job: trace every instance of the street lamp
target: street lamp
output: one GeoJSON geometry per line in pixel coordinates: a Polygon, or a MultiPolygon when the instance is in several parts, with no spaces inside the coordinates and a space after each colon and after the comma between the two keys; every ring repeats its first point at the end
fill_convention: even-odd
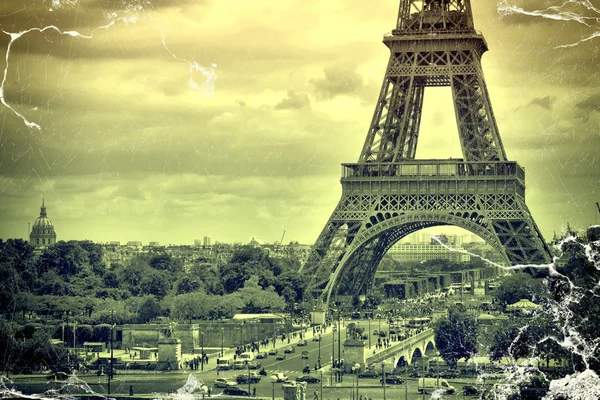
{"type": "Polygon", "coordinates": [[[369,345],[369,349],[371,349],[371,318],[369,315],[368,323],[368,327],[369,333],[368,331],[369,345]]]}
{"type": "Polygon", "coordinates": [[[318,363],[319,369],[321,366],[321,336],[322,336],[320,332],[319,335],[319,341],[318,358],[318,363]]]}
{"type": "Polygon", "coordinates": [[[204,342],[203,338],[204,336],[204,332],[201,332],[201,371],[203,371],[204,367],[204,342]]]}
{"type": "MultiPolygon", "coordinates": [[[[381,364],[382,370],[382,377],[383,395],[383,399],[386,400],[386,382],[385,365],[388,364],[384,361],[383,360],[381,364]]],[[[407,384],[408,386],[408,381],[407,384]]]]}
{"type": "Polygon", "coordinates": [[[224,357],[224,329],[225,328],[221,327],[222,338],[221,345],[221,357],[224,357]]]}
{"type": "MultiPolygon", "coordinates": [[[[341,315],[341,310],[338,310],[338,369],[341,365],[341,327],[340,323],[341,315]]],[[[343,382],[343,376],[341,368],[340,369],[338,373],[339,378],[338,380],[339,382],[343,382]]]]}
{"type": "Polygon", "coordinates": [[[112,321],[110,337],[110,365],[108,373],[108,380],[107,389],[108,395],[110,395],[111,387],[111,380],[113,372],[113,340],[114,318],[114,310],[111,310],[111,321],[112,321]]]}

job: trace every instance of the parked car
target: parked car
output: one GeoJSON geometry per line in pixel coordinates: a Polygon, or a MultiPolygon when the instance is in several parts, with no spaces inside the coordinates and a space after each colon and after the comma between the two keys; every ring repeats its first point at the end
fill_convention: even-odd
{"type": "Polygon", "coordinates": [[[309,357],[309,352],[307,351],[303,351],[301,354],[301,358],[304,359],[308,359],[309,357]]]}
{"type": "Polygon", "coordinates": [[[296,379],[297,382],[316,383],[319,383],[320,381],[321,380],[317,378],[309,375],[306,375],[298,377],[296,379]]]}
{"type": "Polygon", "coordinates": [[[277,355],[278,353],[278,349],[274,348],[272,350],[271,348],[268,352],[269,355],[277,355]]]}
{"type": "Polygon", "coordinates": [[[214,387],[228,388],[226,387],[230,386],[237,386],[237,382],[234,381],[229,379],[223,378],[217,378],[216,380],[215,378],[214,387]]]}
{"type": "Polygon", "coordinates": [[[379,376],[379,375],[376,371],[372,370],[367,370],[359,374],[358,375],[359,378],[378,378],[379,376]]]}
{"type": "Polygon", "coordinates": [[[256,359],[266,359],[268,355],[268,353],[266,352],[259,352],[258,354],[257,352],[256,359]]]}
{"type": "Polygon", "coordinates": [[[299,346],[307,346],[307,342],[306,340],[302,340],[296,345],[299,346]]]}
{"type": "Polygon", "coordinates": [[[236,396],[250,396],[250,392],[244,389],[234,386],[227,386],[223,392],[223,394],[227,395],[236,396]]]}
{"type": "MultiPolygon", "coordinates": [[[[404,381],[400,378],[396,376],[392,375],[386,375],[385,379],[385,383],[390,384],[402,384],[404,381]]],[[[380,383],[383,383],[383,379],[384,378],[380,379],[380,383]]]]}
{"type": "Polygon", "coordinates": [[[439,374],[440,379],[441,378],[447,378],[451,379],[456,378],[460,375],[459,371],[455,370],[449,370],[441,372],[439,374]]]}
{"type": "Polygon", "coordinates": [[[378,336],[379,335],[379,331],[377,329],[375,330],[374,330],[372,334],[375,336],[378,336]]]}
{"type": "Polygon", "coordinates": [[[288,381],[288,376],[283,373],[276,373],[272,375],[271,376],[271,381],[276,382],[284,382],[288,381]]]}
{"type": "Polygon", "coordinates": [[[278,354],[276,358],[276,360],[285,360],[286,358],[286,354],[284,353],[282,354],[278,354]]]}
{"type": "Polygon", "coordinates": [[[238,384],[257,383],[260,381],[260,376],[242,374],[236,377],[236,380],[238,384]]]}
{"type": "Polygon", "coordinates": [[[289,346],[284,349],[284,353],[288,354],[293,353],[295,353],[295,347],[293,346],[289,346]]]}
{"type": "Polygon", "coordinates": [[[466,385],[462,387],[463,393],[463,395],[468,396],[478,396],[483,393],[482,392],[482,391],[476,387],[472,385],[466,385]]]}
{"type": "Polygon", "coordinates": [[[314,336],[312,339],[313,342],[317,342],[321,341],[321,338],[318,336],[314,336]]]}

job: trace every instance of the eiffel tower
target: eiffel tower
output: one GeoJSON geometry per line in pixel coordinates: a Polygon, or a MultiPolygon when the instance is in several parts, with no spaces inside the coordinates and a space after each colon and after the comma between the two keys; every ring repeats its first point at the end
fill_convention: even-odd
{"type": "Polygon", "coordinates": [[[525,172],[516,162],[507,160],[492,109],[480,61],[483,54],[488,48],[484,37],[474,29],[470,0],[401,0],[396,28],[382,40],[391,53],[382,87],[365,143],[357,163],[342,164],[342,197],[317,240],[307,261],[299,271],[311,277],[307,291],[329,303],[331,296],[369,294],[377,267],[387,250],[404,236],[421,229],[442,225],[451,225],[463,228],[479,236],[504,257],[506,265],[537,264],[550,261],[550,252],[525,203],[525,172]],[[463,159],[415,159],[425,87],[451,87],[463,159]]]}

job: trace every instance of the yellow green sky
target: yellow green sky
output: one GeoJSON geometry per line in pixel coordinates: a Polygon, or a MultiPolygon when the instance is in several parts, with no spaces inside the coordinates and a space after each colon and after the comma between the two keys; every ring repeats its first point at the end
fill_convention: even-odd
{"type": "MultiPolygon", "coordinates": [[[[24,34],[12,44],[4,92],[5,101],[28,120],[40,125],[40,130],[28,128],[12,110],[0,105],[0,238],[27,236],[27,224],[38,216],[42,195],[60,239],[131,240],[189,243],[206,235],[221,242],[246,242],[252,237],[269,242],[279,240],[286,229],[286,240],[313,243],[340,198],[340,162],[356,162],[365,139],[389,55],[381,40],[394,27],[399,0],[171,0],[9,0],[0,2],[0,28],[9,34],[53,24],[61,30],[93,35],[90,39],[59,34],[52,30],[24,34]],[[216,73],[213,92],[204,90],[205,74],[192,69],[191,76],[200,88],[190,84],[190,66],[196,64],[216,73]],[[113,21],[115,25],[95,31],[113,21]]],[[[599,49],[600,13],[590,2],[538,0],[472,0],[476,28],[484,34],[491,50],[482,58],[485,76],[507,156],[527,168],[527,204],[546,238],[567,225],[584,227],[597,221],[595,203],[600,200],[600,102],[599,49]],[[502,16],[498,11],[507,5],[522,7],[524,12],[502,16]]],[[[427,89],[417,158],[461,157],[449,89],[427,89]]],[[[0,61],[4,59],[11,36],[0,32],[0,61]]]]}

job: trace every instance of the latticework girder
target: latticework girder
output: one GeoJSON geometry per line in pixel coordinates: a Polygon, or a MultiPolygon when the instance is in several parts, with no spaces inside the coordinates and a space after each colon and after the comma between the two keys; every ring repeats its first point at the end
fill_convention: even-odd
{"type": "Polygon", "coordinates": [[[383,256],[396,241],[417,230],[438,225],[455,225],[480,236],[511,264],[533,264],[550,261],[549,251],[525,203],[525,176],[522,168],[507,160],[493,112],[481,65],[481,56],[488,48],[483,36],[474,30],[470,0],[401,0],[397,27],[383,38],[391,53],[376,107],[358,163],[343,165],[342,182],[342,197],[301,270],[310,277],[309,290],[328,301],[332,293],[351,295],[365,294],[370,290],[376,269],[383,256]],[[425,89],[431,86],[447,86],[451,88],[463,160],[415,160],[425,89]]]}

